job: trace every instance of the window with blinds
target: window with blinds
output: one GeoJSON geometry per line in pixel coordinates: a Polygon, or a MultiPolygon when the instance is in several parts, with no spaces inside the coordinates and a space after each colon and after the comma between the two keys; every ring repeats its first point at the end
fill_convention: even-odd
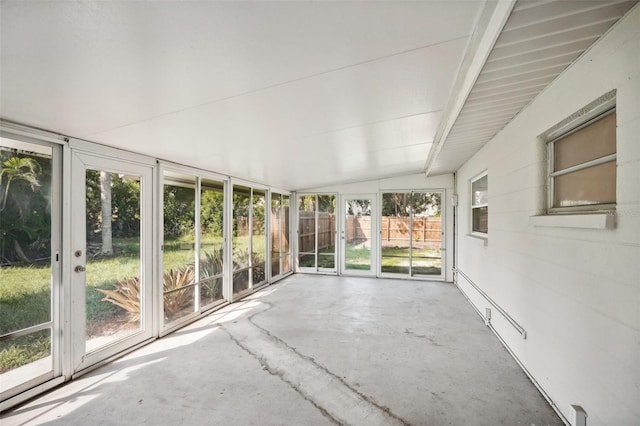
{"type": "Polygon", "coordinates": [[[616,199],[616,110],[612,108],[603,113],[584,122],[548,142],[550,194],[549,198],[549,212],[594,211],[615,209],[616,199]]]}

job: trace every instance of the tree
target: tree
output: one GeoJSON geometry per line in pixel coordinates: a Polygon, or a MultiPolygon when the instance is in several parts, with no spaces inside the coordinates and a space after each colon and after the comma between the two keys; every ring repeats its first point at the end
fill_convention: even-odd
{"type": "Polygon", "coordinates": [[[27,262],[47,256],[50,251],[51,227],[50,218],[51,160],[50,156],[42,156],[17,150],[0,149],[0,255],[3,261],[10,263],[16,260],[27,262]]]}
{"type": "Polygon", "coordinates": [[[101,209],[102,224],[101,229],[102,243],[101,250],[102,254],[113,254],[112,233],[112,208],[111,185],[111,173],[100,170],[101,209]]]}
{"type": "MultiPolygon", "coordinates": [[[[13,156],[3,162],[0,171],[0,184],[6,175],[6,182],[4,190],[2,204],[0,207],[0,211],[5,210],[9,196],[12,182],[18,180],[23,180],[29,184],[33,193],[40,185],[38,179],[38,174],[40,170],[40,166],[38,164],[33,158],[13,156]]],[[[22,211],[20,216],[24,216],[24,211],[22,211]]]]}
{"type": "Polygon", "coordinates": [[[440,216],[441,208],[441,195],[437,192],[417,192],[413,193],[407,192],[400,192],[398,193],[387,193],[383,194],[382,216],[387,216],[406,217],[412,214],[418,216],[440,216]]]}

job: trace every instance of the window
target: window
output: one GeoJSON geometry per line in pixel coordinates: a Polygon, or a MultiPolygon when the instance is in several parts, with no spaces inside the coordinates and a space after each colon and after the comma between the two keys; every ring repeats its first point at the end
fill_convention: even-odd
{"type": "Polygon", "coordinates": [[[552,136],[548,143],[549,173],[549,191],[548,212],[554,213],[607,210],[615,209],[616,199],[616,114],[615,107],[605,105],[608,109],[603,112],[590,114],[569,124],[567,130],[556,136],[552,136]]]}
{"type": "Polygon", "coordinates": [[[472,233],[488,234],[488,174],[484,173],[471,181],[471,186],[472,200],[471,204],[472,214],[472,233]]]}

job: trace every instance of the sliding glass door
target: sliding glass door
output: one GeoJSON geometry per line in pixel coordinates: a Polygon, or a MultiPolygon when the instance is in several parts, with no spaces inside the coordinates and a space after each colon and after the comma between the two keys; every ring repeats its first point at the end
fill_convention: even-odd
{"type": "Polygon", "coordinates": [[[266,215],[266,190],[240,185],[233,185],[233,232],[232,245],[233,279],[233,295],[240,297],[259,286],[267,282],[266,269],[266,259],[267,247],[265,213],[266,215]]]}
{"type": "Polygon", "coordinates": [[[381,240],[380,270],[382,275],[388,275],[433,278],[442,278],[444,273],[443,262],[443,207],[442,203],[443,191],[409,191],[407,192],[382,193],[381,240]]]}
{"type": "Polygon", "coordinates": [[[3,135],[0,139],[0,360],[0,400],[4,400],[54,377],[60,375],[59,358],[60,339],[59,326],[59,306],[61,237],[60,212],[61,199],[60,182],[60,147],[24,138],[16,139],[3,135]]]}
{"type": "Polygon", "coordinates": [[[166,330],[186,321],[196,313],[201,312],[223,301],[224,241],[224,182],[192,174],[185,171],[163,167],[163,232],[162,255],[163,325],[166,330]]]}
{"type": "Polygon", "coordinates": [[[311,195],[301,195],[298,200],[298,266],[301,271],[310,272],[336,272],[336,241],[337,237],[336,226],[336,194],[313,194],[311,195]]]}
{"type": "Polygon", "coordinates": [[[289,235],[289,214],[290,200],[289,195],[285,195],[273,192],[271,196],[270,236],[271,242],[271,277],[277,277],[285,274],[291,271],[289,235]]]}

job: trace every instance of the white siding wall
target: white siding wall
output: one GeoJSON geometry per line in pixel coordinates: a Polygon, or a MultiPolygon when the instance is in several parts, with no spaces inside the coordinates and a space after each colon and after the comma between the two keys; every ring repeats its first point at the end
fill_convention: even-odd
{"type": "MultiPolygon", "coordinates": [[[[338,193],[339,195],[348,194],[378,194],[381,192],[391,192],[395,190],[445,190],[443,202],[445,211],[444,221],[446,250],[444,254],[445,258],[445,281],[453,281],[452,267],[453,257],[453,209],[451,203],[451,196],[453,192],[454,183],[452,174],[438,176],[426,178],[423,173],[411,175],[345,184],[313,188],[298,192],[327,192],[338,193]]],[[[381,208],[378,204],[378,212],[381,208]]]]}
{"type": "MultiPolygon", "coordinates": [[[[496,331],[569,421],[573,419],[571,404],[581,405],[588,413],[588,425],[640,425],[640,7],[636,7],[575,64],[565,72],[516,118],[457,172],[457,187],[459,198],[459,268],[527,331],[526,341],[494,308],[492,322],[496,331]],[[546,199],[544,151],[537,137],[563,119],[612,89],[617,89],[617,228],[612,230],[535,227],[529,224],[529,217],[540,212],[546,199]],[[488,244],[467,235],[470,231],[470,179],[486,169],[489,174],[489,229],[488,244]]],[[[481,313],[491,305],[460,275],[457,282],[481,313]]]]}

